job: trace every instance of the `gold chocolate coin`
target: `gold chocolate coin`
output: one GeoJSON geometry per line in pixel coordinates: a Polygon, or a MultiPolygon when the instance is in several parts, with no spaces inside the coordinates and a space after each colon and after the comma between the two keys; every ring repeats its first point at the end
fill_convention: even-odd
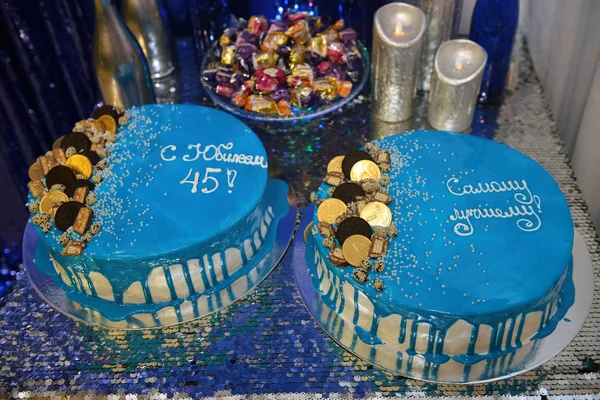
{"type": "Polygon", "coordinates": [[[107,114],[106,114],[99,117],[98,120],[99,121],[103,124],[106,130],[112,133],[116,133],[116,122],[113,118],[113,117],[107,114]]]}
{"type": "Polygon", "coordinates": [[[342,156],[337,156],[332,159],[331,160],[328,164],[327,168],[327,172],[342,172],[342,163],[344,159],[345,156],[341,155],[342,156]]]}
{"type": "Polygon", "coordinates": [[[36,159],[33,164],[29,167],[28,174],[30,179],[34,181],[36,180],[40,180],[45,176],[44,173],[43,169],[38,160],[36,159]]]}
{"type": "Polygon", "coordinates": [[[380,202],[375,201],[369,203],[364,206],[360,213],[360,217],[368,222],[372,226],[379,226],[388,227],[392,222],[392,214],[388,206],[380,202]]]}
{"type": "Polygon", "coordinates": [[[40,199],[39,208],[41,213],[47,213],[53,215],[56,209],[54,206],[55,203],[68,202],[69,200],[68,196],[64,192],[56,191],[50,191],[40,199]]]}
{"type": "Polygon", "coordinates": [[[83,174],[87,180],[91,176],[92,172],[92,165],[89,159],[84,156],[79,154],[75,154],[67,159],[65,165],[71,169],[78,174],[83,174]]]}
{"type": "Polygon", "coordinates": [[[52,150],[54,150],[60,148],[61,146],[62,141],[65,136],[61,136],[55,140],[52,146],[52,150]]]}
{"type": "Polygon", "coordinates": [[[381,174],[379,167],[373,161],[367,160],[362,160],[357,162],[353,165],[351,170],[350,175],[351,180],[355,182],[359,182],[366,179],[376,179],[380,178],[381,174]]]}
{"type": "Polygon", "coordinates": [[[360,266],[363,260],[368,257],[369,252],[371,245],[371,240],[361,235],[356,234],[349,237],[344,241],[342,248],[342,252],[344,257],[349,264],[356,267],[360,266]]]}
{"type": "Polygon", "coordinates": [[[322,202],[319,206],[317,212],[317,217],[320,222],[326,222],[332,224],[334,224],[337,217],[347,211],[347,206],[343,201],[334,198],[330,198],[322,202]]]}

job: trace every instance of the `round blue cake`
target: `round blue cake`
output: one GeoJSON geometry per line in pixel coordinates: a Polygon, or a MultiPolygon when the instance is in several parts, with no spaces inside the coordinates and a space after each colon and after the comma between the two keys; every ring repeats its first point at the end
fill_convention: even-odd
{"type": "MultiPolygon", "coordinates": [[[[100,230],[78,255],[67,255],[59,241],[63,233],[54,226],[47,234],[36,228],[44,245],[40,251],[40,258],[49,253],[54,269],[45,272],[53,275],[73,301],[112,321],[127,321],[127,326],[144,326],[167,325],[196,318],[201,310],[215,310],[244,294],[253,283],[254,268],[272,247],[278,222],[288,212],[287,183],[268,178],[266,151],[257,136],[244,124],[228,114],[208,108],[189,105],[149,105],[128,110],[129,123],[118,128],[115,141],[107,146],[106,169],[94,168],[94,176],[99,176],[94,193],[98,200],[88,206],[93,212],[93,223],[99,224],[100,230]]],[[[71,231],[72,239],[80,237],[71,231]]]]}
{"type": "MultiPolygon", "coordinates": [[[[574,228],[567,202],[555,181],[541,165],[521,153],[496,142],[463,134],[429,131],[415,131],[378,140],[368,146],[390,155],[390,171],[381,175],[387,181],[383,191],[393,200],[388,204],[398,234],[387,238],[385,255],[372,263],[379,263],[377,269],[367,267],[369,277],[357,282],[356,268],[335,262],[332,253],[339,243],[326,240],[315,208],[314,228],[307,247],[307,259],[312,266],[314,283],[322,293],[322,298],[332,311],[331,326],[340,341],[359,353],[361,346],[374,345],[379,350],[371,352],[371,361],[389,369],[434,380],[442,367],[445,377],[455,375],[457,380],[478,380],[519,362],[527,355],[536,339],[550,334],[573,301],[572,268],[571,254],[574,228]]],[[[319,203],[331,196],[330,184],[323,183],[313,199],[319,203]]]]}

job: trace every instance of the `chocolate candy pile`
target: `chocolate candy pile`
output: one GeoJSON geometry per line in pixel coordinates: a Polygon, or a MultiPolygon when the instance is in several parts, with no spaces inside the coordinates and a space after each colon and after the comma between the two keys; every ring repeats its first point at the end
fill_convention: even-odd
{"type": "Polygon", "coordinates": [[[81,255],[84,248],[100,230],[100,224],[93,223],[94,213],[90,206],[97,201],[96,195],[92,192],[103,179],[99,172],[107,168],[108,147],[118,139],[116,134],[118,126],[128,123],[129,117],[121,110],[108,104],[95,110],[90,119],[80,121],[76,123],[71,133],[56,140],[51,151],[40,157],[31,165],[28,172],[31,180],[28,185],[32,200],[27,205],[33,215],[32,222],[39,226],[43,233],[50,233],[53,224],[63,233],[58,240],[63,246],[62,255],[69,256],[81,255]]]}
{"type": "MultiPolygon", "coordinates": [[[[390,184],[389,177],[381,172],[389,172],[391,168],[391,153],[369,143],[365,146],[366,151],[353,151],[343,156],[337,156],[330,161],[323,182],[330,186],[326,197],[321,199],[315,191],[311,195],[311,200],[318,205],[317,214],[318,222],[317,231],[323,238],[323,246],[330,248],[329,261],[334,265],[340,267],[351,265],[356,267],[353,273],[354,278],[360,283],[365,283],[372,266],[376,272],[382,272],[384,268],[384,258],[389,248],[389,238],[397,237],[398,231],[392,220],[392,213],[388,206],[393,201],[387,189],[382,188],[390,184]]],[[[374,278],[373,285],[378,292],[384,289],[383,281],[374,278]]]]}
{"type": "Polygon", "coordinates": [[[339,97],[347,97],[350,93],[354,82],[358,81],[363,72],[363,60],[357,45],[357,34],[352,28],[344,28],[344,21],[340,20],[333,24],[325,17],[314,17],[305,12],[292,13],[286,12],[280,20],[271,21],[271,25],[263,16],[252,16],[245,26],[227,29],[220,38],[215,57],[207,66],[202,75],[203,82],[219,95],[230,100],[233,105],[253,112],[286,116],[319,106],[329,104],[339,97]]]}

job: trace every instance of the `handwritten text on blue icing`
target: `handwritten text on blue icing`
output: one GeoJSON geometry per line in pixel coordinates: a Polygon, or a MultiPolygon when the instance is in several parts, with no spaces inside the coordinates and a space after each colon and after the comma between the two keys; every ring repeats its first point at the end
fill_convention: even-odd
{"type": "MultiPolygon", "coordinates": [[[[250,155],[228,151],[233,149],[234,145],[231,141],[230,143],[214,145],[214,144],[207,145],[203,148],[201,143],[189,144],[183,152],[182,160],[188,162],[197,161],[201,156],[204,161],[216,161],[248,165],[255,165],[263,168],[267,168],[268,164],[265,156],[257,155],[250,155]]],[[[178,158],[176,145],[167,145],[161,149],[161,159],[168,162],[174,161],[178,158]]]]}
{"type": "MultiPolygon", "coordinates": [[[[227,143],[215,145],[211,144],[207,145],[203,148],[201,143],[189,144],[183,154],[179,154],[184,162],[192,162],[201,158],[205,161],[215,161],[228,163],[249,165],[264,168],[268,167],[266,157],[257,155],[249,155],[238,153],[226,152],[232,150],[234,146],[232,142],[227,143]]],[[[220,180],[224,175],[223,168],[216,167],[205,167],[203,173],[190,168],[186,177],[181,180],[179,184],[191,184],[191,193],[197,193],[199,182],[204,185],[200,191],[204,194],[211,194],[219,188],[220,180]]],[[[178,159],[177,145],[167,145],[161,149],[161,157],[163,161],[170,162],[178,159]]],[[[237,170],[227,168],[225,172],[228,186],[228,193],[232,193],[232,191],[237,174],[237,170]]]]}
{"type": "MultiPolygon", "coordinates": [[[[540,197],[531,193],[526,180],[516,180],[481,182],[474,184],[462,184],[459,178],[453,177],[446,181],[447,190],[453,195],[458,196],[475,195],[492,193],[513,192],[516,203],[503,208],[497,207],[480,207],[464,209],[453,208],[454,214],[449,217],[450,221],[455,221],[454,232],[461,236],[469,236],[473,234],[474,230],[472,219],[503,218],[518,218],[516,225],[523,231],[529,232],[536,231],[542,226],[540,215],[542,211],[540,197]]],[[[493,198],[486,198],[487,202],[493,198]]]]}

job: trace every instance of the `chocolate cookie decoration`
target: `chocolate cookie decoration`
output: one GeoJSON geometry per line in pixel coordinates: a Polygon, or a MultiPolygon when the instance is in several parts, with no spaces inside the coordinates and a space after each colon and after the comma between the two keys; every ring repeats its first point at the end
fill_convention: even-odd
{"type": "Polygon", "coordinates": [[[110,105],[105,105],[93,111],[92,116],[92,118],[97,119],[104,115],[108,115],[112,117],[114,121],[118,121],[121,115],[116,108],[110,105]]]}
{"type": "Polygon", "coordinates": [[[371,240],[372,231],[371,227],[368,222],[361,218],[357,217],[350,217],[342,221],[338,227],[336,233],[336,237],[341,245],[342,245],[348,237],[355,235],[360,235],[365,237],[371,240]]]}
{"type": "Polygon", "coordinates": [[[88,158],[92,165],[96,165],[100,160],[100,158],[96,152],[91,150],[84,152],[83,155],[88,158]]]}
{"type": "Polygon", "coordinates": [[[82,203],[71,201],[62,204],[57,210],[55,214],[55,224],[58,230],[65,232],[72,226],[73,226],[77,218],[77,216],[81,208],[85,207],[82,203]]]}
{"type": "Polygon", "coordinates": [[[52,188],[56,184],[62,184],[67,188],[77,180],[75,173],[69,167],[62,165],[58,165],[49,170],[46,179],[46,188],[52,188]]]}
{"type": "Polygon", "coordinates": [[[358,150],[354,150],[346,154],[342,162],[342,171],[347,178],[349,179],[352,168],[357,161],[366,160],[373,161],[371,156],[367,153],[363,151],[358,150]]]}
{"type": "Polygon", "coordinates": [[[358,196],[365,196],[365,192],[358,184],[352,183],[343,183],[335,188],[332,197],[342,200],[344,203],[348,204],[355,201],[358,196]]]}
{"type": "Polygon", "coordinates": [[[60,145],[65,150],[70,147],[74,147],[78,152],[85,152],[89,150],[91,146],[91,142],[89,138],[85,134],[81,132],[74,132],[64,137],[60,145]]]}
{"type": "Polygon", "coordinates": [[[67,186],[65,190],[65,194],[70,198],[74,197],[75,190],[80,187],[86,186],[88,187],[90,191],[94,190],[96,185],[92,182],[86,179],[77,179],[77,180],[73,182],[70,186],[67,186]]]}

